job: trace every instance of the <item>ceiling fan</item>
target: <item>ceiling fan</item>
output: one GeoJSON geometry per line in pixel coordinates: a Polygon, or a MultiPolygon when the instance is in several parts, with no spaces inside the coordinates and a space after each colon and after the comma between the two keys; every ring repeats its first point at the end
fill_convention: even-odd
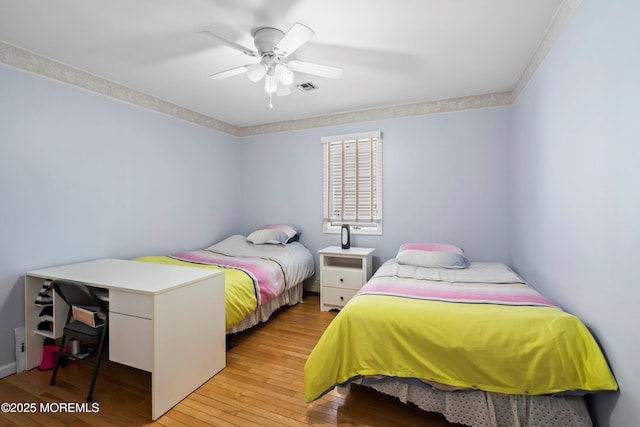
{"type": "Polygon", "coordinates": [[[297,23],[285,33],[278,29],[270,27],[262,27],[252,31],[255,46],[255,50],[246,47],[207,31],[197,33],[202,37],[242,52],[248,56],[258,58],[260,62],[244,65],[210,75],[209,77],[215,80],[220,80],[243,73],[253,82],[257,82],[265,77],[265,90],[269,96],[269,106],[273,108],[271,99],[274,92],[279,96],[284,96],[291,93],[290,86],[293,82],[293,72],[298,72],[336,79],[342,75],[342,69],[336,67],[294,60],[284,62],[285,59],[313,38],[314,31],[302,24],[297,23]]]}

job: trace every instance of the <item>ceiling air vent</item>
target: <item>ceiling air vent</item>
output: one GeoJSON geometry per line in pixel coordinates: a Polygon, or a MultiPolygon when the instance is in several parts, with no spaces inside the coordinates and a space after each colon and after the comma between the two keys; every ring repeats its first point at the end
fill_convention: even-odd
{"type": "Polygon", "coordinates": [[[305,82],[307,83],[304,83],[297,85],[297,88],[302,91],[309,91],[314,90],[319,88],[314,84],[310,82],[305,82]]]}

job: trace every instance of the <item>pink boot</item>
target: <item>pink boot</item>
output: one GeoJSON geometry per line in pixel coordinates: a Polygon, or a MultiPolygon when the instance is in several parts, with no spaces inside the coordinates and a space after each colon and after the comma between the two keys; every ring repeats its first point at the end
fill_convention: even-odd
{"type": "MultiPolygon", "coordinates": [[[[41,365],[37,368],[42,371],[51,369],[55,367],[56,360],[58,352],[60,351],[60,347],[56,345],[54,340],[49,338],[45,338],[43,345],[41,365]]],[[[67,366],[68,358],[64,355],[60,362],[60,366],[67,366]]],[[[67,349],[63,348],[63,353],[66,353],[67,349]]]]}
{"type": "Polygon", "coordinates": [[[43,343],[42,356],[41,363],[38,368],[40,370],[47,370],[52,369],[55,365],[57,354],[57,350],[59,347],[55,345],[55,341],[49,338],[45,338],[43,343]]]}

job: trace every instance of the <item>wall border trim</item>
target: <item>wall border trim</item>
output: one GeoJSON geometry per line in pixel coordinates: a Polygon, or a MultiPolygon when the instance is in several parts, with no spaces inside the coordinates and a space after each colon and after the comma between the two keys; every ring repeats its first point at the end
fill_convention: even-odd
{"type": "Polygon", "coordinates": [[[240,127],[204,115],[78,69],[7,43],[0,40],[0,63],[119,100],[239,137],[333,126],[360,122],[426,115],[439,113],[510,105],[515,102],[558,39],[582,3],[582,0],[565,0],[559,8],[537,49],[518,81],[512,90],[503,92],[384,107],[312,117],[303,119],[240,127]]]}

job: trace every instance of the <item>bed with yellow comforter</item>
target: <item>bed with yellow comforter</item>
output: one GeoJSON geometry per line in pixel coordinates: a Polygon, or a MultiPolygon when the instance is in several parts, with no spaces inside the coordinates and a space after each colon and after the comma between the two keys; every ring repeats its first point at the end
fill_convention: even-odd
{"type": "Polygon", "coordinates": [[[225,309],[226,329],[228,333],[237,332],[265,320],[280,306],[297,304],[302,298],[302,281],[314,274],[314,264],[311,252],[299,242],[292,242],[285,245],[264,244],[258,245],[248,242],[244,235],[234,235],[206,248],[164,256],[147,256],[136,259],[137,261],[158,263],[224,270],[225,274],[225,309]]]}
{"type": "MultiPolygon", "coordinates": [[[[617,390],[617,384],[599,347],[588,330],[577,317],[563,311],[530,287],[505,265],[497,263],[471,263],[469,268],[457,270],[402,265],[392,260],[383,265],[372,278],[336,317],[327,329],[308,358],[305,368],[305,389],[307,402],[318,399],[337,386],[344,386],[356,381],[395,395],[384,389],[384,382],[392,382],[404,390],[406,401],[409,388],[414,393],[426,392],[445,402],[452,394],[481,397],[486,411],[485,397],[510,396],[528,397],[523,413],[540,402],[551,406],[564,396],[574,404],[577,396],[592,391],[617,390]],[[549,396],[556,396],[556,401],[549,400],[549,396]]],[[[583,424],[563,418],[555,424],[590,425],[586,408],[581,408],[577,417],[586,418],[583,424]]],[[[513,425],[514,419],[498,422],[493,414],[495,425],[513,425]]],[[[469,423],[452,414],[449,421],[469,423]]],[[[437,409],[437,404],[424,409],[447,413],[437,409]]],[[[543,425],[555,425],[551,419],[543,425]]]]}

